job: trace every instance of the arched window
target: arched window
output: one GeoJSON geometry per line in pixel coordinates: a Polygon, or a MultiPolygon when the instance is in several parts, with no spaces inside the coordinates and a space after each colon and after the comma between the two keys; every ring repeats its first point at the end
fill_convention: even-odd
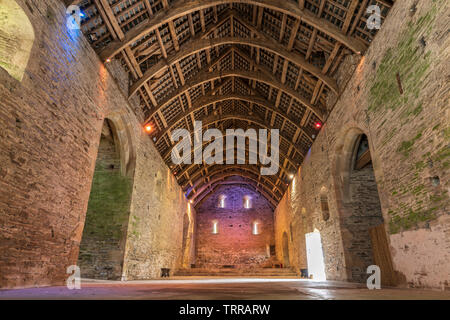
{"type": "Polygon", "coordinates": [[[321,209],[323,218],[325,221],[329,220],[330,215],[329,210],[328,202],[328,198],[326,194],[322,194],[320,198],[321,205],[321,209]]]}
{"type": "Polygon", "coordinates": [[[219,221],[216,220],[212,221],[212,234],[216,234],[220,233],[218,231],[218,222],[219,221]]]}
{"type": "Polygon", "coordinates": [[[251,197],[249,196],[244,196],[243,201],[243,207],[246,209],[250,209],[252,208],[252,204],[251,197]]]}
{"type": "Polygon", "coordinates": [[[16,2],[15,0],[2,0],[0,7],[0,67],[6,70],[11,76],[20,81],[22,81],[29,59],[35,37],[33,28],[27,16],[20,6],[16,2]]]}
{"type": "Polygon", "coordinates": [[[354,168],[355,170],[359,170],[363,168],[371,162],[371,157],[369,148],[369,144],[367,136],[364,134],[362,134],[356,144],[355,156],[354,163],[354,168]]]}
{"type": "Polygon", "coordinates": [[[259,235],[260,233],[260,222],[254,221],[253,223],[252,230],[252,234],[255,235],[259,235]]]}
{"type": "Polygon", "coordinates": [[[220,195],[219,198],[218,204],[218,208],[225,208],[226,206],[226,201],[225,203],[226,197],[225,195],[220,195]]]}

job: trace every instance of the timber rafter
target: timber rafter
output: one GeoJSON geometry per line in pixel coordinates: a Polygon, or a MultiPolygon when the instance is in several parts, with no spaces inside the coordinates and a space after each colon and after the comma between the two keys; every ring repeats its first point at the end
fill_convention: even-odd
{"type": "MultiPolygon", "coordinates": [[[[280,171],[276,177],[262,177],[244,170],[242,166],[230,170],[244,173],[246,180],[275,206],[285,191],[287,176],[293,170],[297,170],[318,133],[314,125],[327,117],[326,102],[329,94],[339,95],[341,91],[335,79],[336,71],[346,55],[353,53],[364,54],[377,31],[366,29],[367,16],[366,9],[370,3],[380,6],[383,20],[393,4],[392,0],[212,0],[152,0],[88,0],[78,1],[62,0],[66,5],[79,4],[86,16],[82,22],[82,29],[103,62],[117,57],[130,74],[129,98],[140,103],[145,117],[143,125],[150,124],[155,128],[150,136],[166,162],[174,146],[169,135],[174,128],[182,127],[191,130],[193,121],[202,120],[210,127],[218,126],[223,131],[241,126],[279,129],[281,134],[280,171]]],[[[224,177],[214,181],[208,178],[214,168],[205,164],[182,167],[169,164],[181,185],[190,187],[196,192],[195,206],[223,183],[239,184],[239,180],[227,175],[229,166],[223,166],[224,177]]]]}

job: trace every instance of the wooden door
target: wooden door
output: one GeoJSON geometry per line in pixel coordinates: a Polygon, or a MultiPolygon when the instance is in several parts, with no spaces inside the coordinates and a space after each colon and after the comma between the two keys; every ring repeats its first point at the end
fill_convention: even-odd
{"type": "Polygon", "coordinates": [[[379,226],[369,229],[372,245],[373,252],[373,256],[375,264],[379,266],[381,271],[381,284],[384,286],[395,286],[396,284],[395,274],[386,233],[384,226],[384,224],[379,225],[379,226]]]}

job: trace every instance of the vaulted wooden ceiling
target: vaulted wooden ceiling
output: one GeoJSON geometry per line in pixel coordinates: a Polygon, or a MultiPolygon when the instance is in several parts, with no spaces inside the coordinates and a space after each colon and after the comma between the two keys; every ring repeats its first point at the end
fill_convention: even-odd
{"type": "Polygon", "coordinates": [[[346,54],[355,53],[363,55],[377,31],[366,29],[367,6],[374,4],[380,6],[383,21],[394,1],[386,0],[143,0],[77,0],[83,11],[82,30],[104,63],[118,58],[130,74],[129,98],[138,97],[144,115],[143,124],[151,124],[154,130],[150,135],[161,155],[175,175],[188,196],[197,204],[222,184],[246,184],[264,195],[275,207],[285,192],[290,181],[289,176],[297,171],[318,133],[315,123],[325,121],[327,116],[326,99],[330,91],[338,94],[342,91],[333,76],[346,54]],[[194,120],[202,120],[204,128],[218,128],[224,132],[230,128],[274,128],[280,130],[280,170],[276,176],[261,176],[258,165],[173,165],[170,155],[174,144],[170,134],[174,129],[185,128],[193,132],[194,120]]]}

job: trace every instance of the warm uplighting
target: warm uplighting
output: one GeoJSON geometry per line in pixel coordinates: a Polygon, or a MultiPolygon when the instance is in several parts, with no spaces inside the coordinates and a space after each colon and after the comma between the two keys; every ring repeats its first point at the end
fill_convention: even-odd
{"type": "Polygon", "coordinates": [[[218,221],[213,221],[212,235],[213,234],[218,234],[218,221]]]}
{"type": "Polygon", "coordinates": [[[244,199],[244,208],[246,209],[250,209],[252,208],[251,197],[249,196],[245,196],[244,199]]]}
{"type": "Polygon", "coordinates": [[[253,222],[253,227],[252,234],[254,235],[258,235],[259,233],[259,229],[258,227],[259,223],[257,222],[253,222]]]}
{"type": "Polygon", "coordinates": [[[147,125],[145,126],[145,130],[147,133],[151,133],[152,131],[152,126],[151,125],[147,125]]]}
{"type": "Polygon", "coordinates": [[[220,195],[219,198],[218,208],[225,208],[226,204],[225,206],[225,202],[226,196],[224,195],[220,195]]]}

